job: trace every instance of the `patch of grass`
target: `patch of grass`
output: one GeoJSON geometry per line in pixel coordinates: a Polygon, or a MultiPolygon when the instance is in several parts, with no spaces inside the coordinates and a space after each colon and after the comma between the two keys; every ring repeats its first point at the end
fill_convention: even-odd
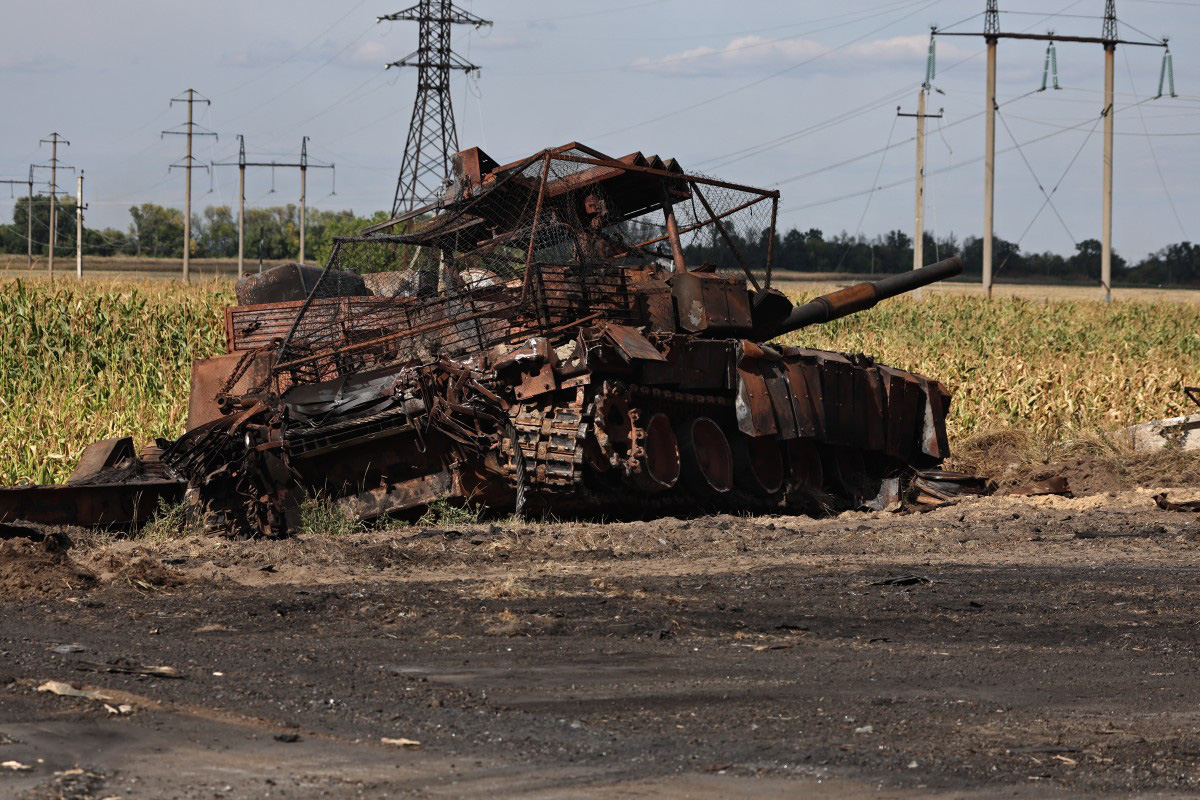
{"type": "Polygon", "coordinates": [[[183,501],[172,503],[160,498],[158,507],[150,521],[139,530],[136,538],[152,542],[163,542],[171,539],[203,534],[204,530],[203,522],[193,517],[187,504],[183,501]]]}
{"type": "Polygon", "coordinates": [[[337,504],[327,496],[320,493],[307,496],[301,504],[300,511],[301,520],[300,524],[301,532],[307,534],[333,536],[343,536],[364,531],[365,527],[351,511],[337,504]]]}
{"type": "Polygon", "coordinates": [[[457,505],[445,499],[439,499],[430,504],[425,513],[418,519],[418,524],[430,527],[445,527],[477,524],[481,521],[484,509],[469,502],[464,505],[457,505]]]}

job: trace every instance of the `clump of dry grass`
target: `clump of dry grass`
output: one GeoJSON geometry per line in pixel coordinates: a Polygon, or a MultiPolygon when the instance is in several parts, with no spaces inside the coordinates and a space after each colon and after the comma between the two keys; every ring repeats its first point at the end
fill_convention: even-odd
{"type": "Polygon", "coordinates": [[[1068,439],[1059,439],[1049,435],[1018,428],[994,428],[956,441],[955,451],[947,467],[990,477],[1002,488],[1045,479],[1056,474],[1086,471],[1092,479],[1107,483],[1114,487],[1189,485],[1200,483],[1200,452],[1169,447],[1153,452],[1134,452],[1129,438],[1102,430],[1080,431],[1068,439]]]}

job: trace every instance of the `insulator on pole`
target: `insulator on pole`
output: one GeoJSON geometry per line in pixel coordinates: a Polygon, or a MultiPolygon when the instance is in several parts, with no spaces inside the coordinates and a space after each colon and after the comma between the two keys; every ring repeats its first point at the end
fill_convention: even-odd
{"type": "Polygon", "coordinates": [[[935,33],[931,31],[927,60],[927,67],[924,88],[927,89],[932,85],[936,72],[936,40],[935,33]]]}
{"type": "Polygon", "coordinates": [[[1168,50],[1165,55],[1166,57],[1167,71],[1170,96],[1173,98],[1177,97],[1174,78],[1173,67],[1173,57],[1168,50]]]}
{"type": "Polygon", "coordinates": [[[1053,80],[1052,86],[1056,90],[1062,89],[1059,83],[1056,50],[1055,45],[1052,39],[1048,44],[1044,62],[1042,82],[1038,92],[1046,91],[1051,76],[1053,80]]]}

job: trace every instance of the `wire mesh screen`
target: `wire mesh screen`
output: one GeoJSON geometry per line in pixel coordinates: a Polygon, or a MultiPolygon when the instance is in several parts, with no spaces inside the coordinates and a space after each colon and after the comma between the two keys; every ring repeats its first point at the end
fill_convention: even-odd
{"type": "Polygon", "coordinates": [[[289,383],[308,383],[395,362],[429,363],[445,355],[459,359],[537,335],[570,335],[573,327],[598,319],[638,325],[638,307],[632,287],[647,276],[674,268],[666,209],[673,211],[685,262],[729,272],[756,269],[761,284],[772,213],[771,194],[686,175],[675,164],[637,154],[617,162],[584,148],[570,147],[544,153],[508,168],[499,167],[473,181],[460,175],[441,204],[427,215],[402,222],[385,233],[337,240],[333,254],[279,349],[275,371],[289,383]]]}

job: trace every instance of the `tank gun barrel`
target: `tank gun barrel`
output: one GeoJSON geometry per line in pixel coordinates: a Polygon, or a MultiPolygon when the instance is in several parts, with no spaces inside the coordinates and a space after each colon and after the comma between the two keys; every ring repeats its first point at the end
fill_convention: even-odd
{"type": "Polygon", "coordinates": [[[794,307],[788,316],[778,324],[772,336],[776,336],[801,329],[810,325],[826,323],[871,308],[881,301],[960,274],[963,269],[963,262],[958,257],[952,257],[915,270],[890,276],[879,281],[861,283],[818,297],[807,303],[794,307]]]}

